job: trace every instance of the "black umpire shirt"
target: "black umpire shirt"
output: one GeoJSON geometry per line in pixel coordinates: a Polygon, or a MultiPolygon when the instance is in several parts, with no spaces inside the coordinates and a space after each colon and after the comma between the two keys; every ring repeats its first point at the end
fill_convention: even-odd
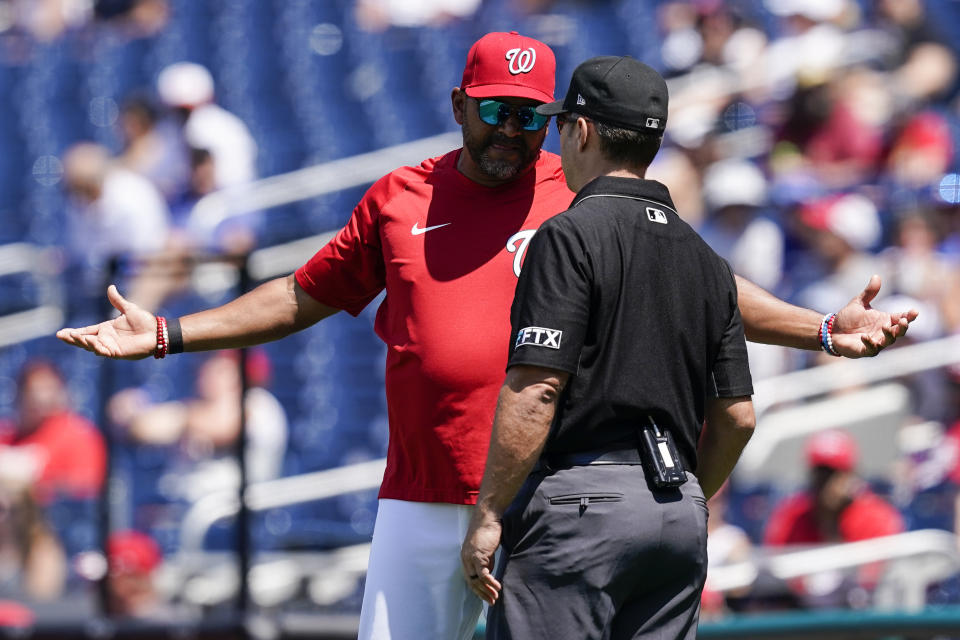
{"type": "Polygon", "coordinates": [[[571,377],[560,400],[544,453],[585,452],[638,441],[638,428],[647,414],[672,432],[688,471],[696,469],[696,449],[708,396],[745,397],[753,393],[735,281],[731,269],[676,212],[666,186],[654,181],[600,176],[579,191],[569,209],[544,223],[531,242],[518,283],[511,312],[512,336],[508,366],[531,365],[570,372],[571,377]]]}

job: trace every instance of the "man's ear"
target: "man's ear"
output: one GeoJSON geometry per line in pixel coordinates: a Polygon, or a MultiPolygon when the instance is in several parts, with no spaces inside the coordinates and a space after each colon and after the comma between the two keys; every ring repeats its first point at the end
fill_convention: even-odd
{"type": "Polygon", "coordinates": [[[584,118],[581,117],[577,119],[577,128],[578,150],[582,152],[586,147],[590,137],[589,122],[584,118]]]}
{"type": "Polygon", "coordinates": [[[453,113],[455,120],[459,125],[463,125],[466,115],[466,110],[467,94],[458,87],[454,87],[451,92],[451,101],[453,113]]]}

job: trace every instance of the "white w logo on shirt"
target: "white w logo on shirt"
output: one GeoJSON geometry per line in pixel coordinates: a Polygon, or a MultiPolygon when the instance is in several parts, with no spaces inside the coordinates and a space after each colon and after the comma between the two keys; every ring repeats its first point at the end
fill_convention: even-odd
{"type": "Polygon", "coordinates": [[[535,234],[537,230],[523,230],[516,233],[509,238],[506,244],[506,249],[511,253],[515,253],[513,264],[513,268],[516,276],[519,277],[521,271],[522,261],[526,250],[530,241],[535,234]]]}

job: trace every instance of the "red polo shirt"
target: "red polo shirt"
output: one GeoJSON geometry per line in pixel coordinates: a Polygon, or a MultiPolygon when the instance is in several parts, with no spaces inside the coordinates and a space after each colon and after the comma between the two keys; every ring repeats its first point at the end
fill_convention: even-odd
{"type": "Polygon", "coordinates": [[[510,329],[509,314],[520,265],[531,237],[543,221],[567,208],[574,195],[567,189],[558,156],[542,151],[534,168],[509,184],[487,188],[468,179],[456,169],[460,149],[416,166],[400,168],[376,182],[360,201],[347,225],[296,274],[297,283],[316,300],[356,315],[385,288],[387,294],[376,315],[375,330],[387,345],[386,386],[390,427],[387,467],[379,497],[414,501],[474,504],[484,468],[497,396],[504,378],[510,329]]]}

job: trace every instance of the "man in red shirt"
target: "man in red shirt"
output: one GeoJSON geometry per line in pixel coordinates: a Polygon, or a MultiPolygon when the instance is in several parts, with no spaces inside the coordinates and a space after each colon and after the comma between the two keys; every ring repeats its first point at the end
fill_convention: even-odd
{"type": "MultiPolygon", "coordinates": [[[[556,60],[545,44],[513,32],[488,34],[471,46],[461,84],[450,92],[453,115],[463,132],[463,148],[387,174],[369,189],[339,234],[293,275],[273,280],[226,305],[167,322],[135,306],[110,287],[107,295],[122,315],[99,325],[58,331],[59,339],[107,357],[133,359],[178,352],[240,347],[274,340],[303,329],[343,309],[355,315],[385,289],[387,294],[377,313],[375,331],[387,343],[386,382],[390,429],[387,467],[381,491],[361,618],[360,638],[471,638],[482,603],[467,590],[460,573],[459,552],[482,476],[497,396],[505,368],[510,306],[525,250],[541,222],[568,207],[573,195],[567,188],[558,156],[541,150],[549,119],[535,113],[533,106],[553,101],[556,60]]],[[[749,282],[738,280],[739,300],[748,338],[808,349],[820,347],[821,314],[785,304],[749,282]]],[[[837,316],[832,335],[837,352],[852,357],[873,355],[903,332],[915,314],[887,314],[868,308],[881,283],[878,277],[837,316]]]]}
{"type": "Polygon", "coordinates": [[[17,422],[0,423],[0,502],[10,507],[6,518],[0,518],[0,555],[5,545],[11,545],[21,562],[19,582],[25,594],[38,600],[54,598],[62,591],[67,572],[65,551],[60,541],[45,519],[42,507],[58,498],[88,499],[97,497],[103,485],[106,471],[106,447],[102,435],[92,423],[71,411],[64,379],[53,364],[43,361],[33,361],[21,370],[17,392],[17,422]]]}
{"type": "Polygon", "coordinates": [[[61,374],[52,363],[37,361],[27,365],[21,373],[18,389],[18,420],[16,424],[0,425],[0,485],[7,489],[29,490],[36,501],[44,505],[57,497],[82,498],[96,498],[103,484],[106,470],[106,446],[102,435],[92,423],[70,410],[66,386],[61,374]]]}
{"type": "Polygon", "coordinates": [[[903,532],[905,527],[902,517],[894,507],[870,490],[866,484],[856,473],[857,448],[855,440],[845,431],[829,430],[815,434],[807,441],[806,452],[810,480],[808,489],[787,499],[776,506],[767,523],[764,538],[765,544],[777,546],[828,543],[853,542],[903,532]]]}
{"type": "MultiPolygon", "coordinates": [[[[807,441],[806,454],[810,483],[806,490],[790,497],[775,507],[764,532],[764,543],[771,546],[806,545],[853,542],[900,533],[905,530],[905,524],[899,512],[885,500],[871,491],[864,480],[856,474],[857,454],[856,442],[848,433],[838,430],[827,430],[814,435],[807,441]]],[[[858,585],[869,587],[875,585],[883,569],[883,563],[873,563],[862,566],[854,579],[846,579],[838,572],[815,574],[793,582],[789,586],[805,601],[818,606],[845,604],[847,590],[858,585]]]]}

